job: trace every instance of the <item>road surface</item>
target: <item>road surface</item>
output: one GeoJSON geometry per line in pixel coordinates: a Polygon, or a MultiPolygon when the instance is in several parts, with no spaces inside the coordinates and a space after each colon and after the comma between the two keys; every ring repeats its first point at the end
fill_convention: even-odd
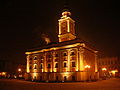
{"type": "Polygon", "coordinates": [[[41,83],[26,81],[20,80],[10,79],[12,80],[8,79],[0,79],[0,90],[120,90],[120,79],[113,78],[111,79],[98,81],[96,82],[83,82],[67,83],[41,83]]]}

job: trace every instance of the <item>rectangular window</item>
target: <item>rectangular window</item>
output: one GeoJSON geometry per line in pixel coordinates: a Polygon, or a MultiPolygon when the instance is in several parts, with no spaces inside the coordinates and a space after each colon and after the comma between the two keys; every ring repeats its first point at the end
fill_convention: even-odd
{"type": "Polygon", "coordinates": [[[73,63],[72,61],[72,67],[75,67],[76,66],[74,61],[73,63]]]}

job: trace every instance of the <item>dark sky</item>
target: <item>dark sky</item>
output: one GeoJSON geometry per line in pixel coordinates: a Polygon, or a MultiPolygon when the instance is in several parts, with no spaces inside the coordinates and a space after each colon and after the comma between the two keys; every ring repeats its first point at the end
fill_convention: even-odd
{"type": "MultiPolygon", "coordinates": [[[[44,45],[45,43],[41,38],[41,34],[46,34],[50,37],[53,42],[57,41],[58,24],[58,20],[61,16],[61,13],[63,9],[65,0],[12,0],[6,1],[1,0],[0,3],[0,58],[4,59],[12,61],[11,62],[15,61],[19,63],[23,63],[26,62],[25,55],[25,51],[29,48],[40,46],[44,45]]],[[[69,7],[72,14],[72,18],[76,21],[76,31],[77,37],[80,37],[91,44],[99,51],[104,55],[111,56],[116,56],[120,54],[120,47],[119,49],[120,43],[120,9],[119,11],[120,6],[118,1],[116,0],[68,0],[69,2],[69,7]]]]}

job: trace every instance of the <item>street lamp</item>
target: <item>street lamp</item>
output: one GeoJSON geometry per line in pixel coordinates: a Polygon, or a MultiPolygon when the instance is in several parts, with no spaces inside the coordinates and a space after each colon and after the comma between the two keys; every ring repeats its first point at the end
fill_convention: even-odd
{"type": "Polygon", "coordinates": [[[18,68],[18,72],[21,72],[22,71],[21,68],[18,68]]]}
{"type": "Polygon", "coordinates": [[[90,69],[90,65],[85,65],[85,69],[87,70],[87,80],[89,80],[89,76],[88,73],[89,75],[88,70],[90,69]]]}

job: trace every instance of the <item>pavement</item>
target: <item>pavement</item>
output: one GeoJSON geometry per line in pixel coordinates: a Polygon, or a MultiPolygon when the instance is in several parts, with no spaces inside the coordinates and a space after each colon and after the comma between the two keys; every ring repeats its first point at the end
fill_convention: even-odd
{"type": "Polygon", "coordinates": [[[118,78],[113,78],[106,80],[102,80],[94,82],[82,82],[66,83],[43,83],[33,82],[21,80],[11,79],[0,79],[0,90],[120,90],[120,79],[118,78]]]}

